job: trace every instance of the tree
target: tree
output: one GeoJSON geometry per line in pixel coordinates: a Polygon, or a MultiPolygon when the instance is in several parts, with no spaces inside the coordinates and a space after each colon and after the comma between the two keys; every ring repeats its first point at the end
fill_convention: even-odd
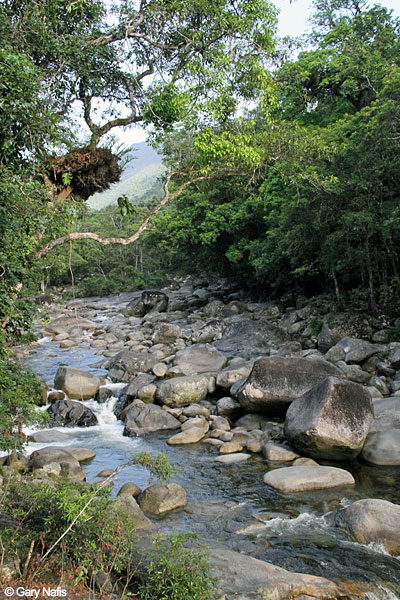
{"type": "MultiPolygon", "coordinates": [[[[175,126],[196,130],[203,124],[214,126],[227,120],[234,114],[240,102],[259,97],[265,102],[271,91],[271,79],[266,68],[266,60],[272,51],[277,12],[267,0],[129,0],[111,5],[101,0],[4,0],[0,7],[0,24],[3,46],[0,56],[0,108],[1,192],[6,200],[0,213],[0,229],[2,240],[0,250],[0,294],[3,301],[0,311],[0,325],[10,331],[19,318],[18,330],[22,329],[28,317],[27,312],[21,313],[20,298],[34,278],[38,281],[41,258],[52,241],[65,236],[75,215],[79,214],[85,201],[93,192],[105,189],[122,174],[118,155],[112,152],[107,137],[116,126],[127,126],[140,122],[152,128],[154,137],[175,126]]],[[[187,179],[178,174],[178,191],[205,173],[184,172],[187,179]]]]}

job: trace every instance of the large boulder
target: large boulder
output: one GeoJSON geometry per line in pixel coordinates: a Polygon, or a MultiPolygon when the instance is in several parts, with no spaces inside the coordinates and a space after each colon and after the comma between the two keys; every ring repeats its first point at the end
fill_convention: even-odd
{"type": "Polygon", "coordinates": [[[57,371],[54,381],[55,388],[64,391],[70,399],[81,400],[89,399],[95,396],[102,382],[98,376],[92,374],[73,367],[64,366],[60,366],[57,371]]]}
{"type": "Polygon", "coordinates": [[[232,385],[243,379],[247,378],[249,376],[252,369],[253,363],[247,362],[246,363],[239,365],[228,366],[218,373],[216,380],[217,387],[224,389],[230,389],[232,385]]]}
{"type": "Polygon", "coordinates": [[[344,361],[350,364],[355,363],[359,364],[363,362],[373,355],[380,352],[385,348],[382,346],[377,344],[373,344],[367,341],[361,339],[349,337],[343,337],[336,345],[343,349],[345,353],[344,361]]]}
{"type": "Polygon", "coordinates": [[[246,555],[241,553],[229,550],[224,547],[211,550],[209,559],[212,575],[217,578],[218,598],[229,598],[229,600],[262,600],[268,598],[275,600],[286,600],[290,597],[300,597],[300,595],[305,594],[304,598],[323,599],[331,599],[341,597],[342,593],[337,584],[324,578],[300,573],[293,573],[272,564],[246,555]]]}
{"type": "Polygon", "coordinates": [[[52,463],[65,464],[70,464],[74,466],[80,466],[79,460],[65,449],[60,447],[52,446],[47,447],[35,451],[30,455],[29,464],[32,469],[38,469],[44,466],[52,463]]]}
{"type": "Polygon", "coordinates": [[[64,332],[68,331],[68,332],[75,328],[78,328],[82,330],[92,330],[96,328],[96,324],[92,321],[88,319],[79,317],[71,316],[67,316],[63,317],[59,317],[50,321],[46,326],[45,331],[55,335],[63,334],[64,332]]]}
{"type": "Polygon", "coordinates": [[[221,370],[225,367],[227,360],[226,356],[220,352],[213,346],[209,344],[195,344],[177,353],[174,362],[175,366],[179,366],[184,373],[189,374],[199,374],[209,372],[217,372],[221,370]]]}
{"type": "Polygon", "coordinates": [[[355,502],[344,509],[337,512],[335,516],[336,525],[343,527],[354,540],[361,544],[368,544],[372,542],[377,542],[383,544],[387,552],[396,555],[400,554],[400,505],[394,504],[388,501],[379,499],[364,499],[355,502]]]}
{"type": "Polygon", "coordinates": [[[281,328],[266,321],[260,320],[253,320],[248,318],[240,317],[228,325],[217,345],[218,349],[230,357],[239,355],[245,358],[253,358],[262,355],[267,355],[273,350],[277,350],[282,344],[290,339],[287,333],[281,328]]]}
{"type": "Polygon", "coordinates": [[[55,402],[49,407],[48,412],[50,416],[49,421],[49,426],[67,426],[71,427],[80,426],[87,427],[98,424],[97,418],[93,411],[81,403],[73,400],[60,400],[55,402]]]}
{"type": "Polygon", "coordinates": [[[400,466],[400,428],[395,429],[388,429],[380,431],[373,431],[368,435],[361,454],[362,458],[369,463],[384,466],[400,466]]]}
{"type": "Polygon", "coordinates": [[[126,350],[120,352],[108,362],[107,368],[109,369],[108,377],[115,382],[129,382],[136,377],[137,373],[144,373],[150,371],[157,364],[158,360],[156,357],[149,353],[145,352],[137,352],[126,350]]]}
{"type": "Polygon", "coordinates": [[[182,337],[182,331],[178,324],[170,323],[162,323],[157,326],[153,335],[152,340],[153,344],[157,344],[162,343],[169,344],[175,342],[176,339],[182,337]]]}
{"type": "Polygon", "coordinates": [[[161,516],[174,510],[186,506],[187,502],[186,493],[183,487],[174,483],[157,483],[152,485],[139,495],[137,500],[141,509],[145,512],[155,516],[161,516]]]}
{"type": "Polygon", "coordinates": [[[204,400],[208,393],[209,383],[208,377],[201,375],[191,375],[189,376],[177,377],[169,380],[163,381],[158,387],[156,395],[157,400],[163,404],[175,408],[189,405],[204,400]]]}
{"type": "Polygon", "coordinates": [[[334,365],[321,359],[280,357],[275,356],[256,360],[249,376],[242,384],[236,392],[236,396],[244,410],[248,412],[270,415],[280,415],[285,413],[290,403],[302,395],[314,386],[330,376],[342,377],[342,371],[334,365]]]}
{"type": "Polygon", "coordinates": [[[302,453],[310,457],[338,460],[351,459],[360,453],[369,430],[374,420],[374,415],[371,397],[367,389],[359,384],[334,377],[328,377],[299,398],[293,401],[287,411],[285,423],[285,434],[291,445],[302,453]]]}
{"type": "Polygon", "coordinates": [[[125,316],[143,317],[152,310],[160,312],[165,312],[168,307],[168,297],[165,293],[158,290],[144,290],[142,293],[140,298],[135,299],[128,303],[125,309],[125,316]]]}
{"type": "Polygon", "coordinates": [[[269,472],[264,476],[264,483],[281,492],[288,493],[306,491],[329,488],[340,486],[354,485],[355,481],[352,475],[347,471],[335,467],[319,466],[292,466],[277,469],[269,472]]]}
{"type": "Polygon", "coordinates": [[[385,398],[378,398],[373,401],[375,416],[375,420],[369,432],[365,443],[360,456],[366,461],[372,464],[387,466],[396,466],[400,465],[400,396],[385,398]]]}
{"type": "Polygon", "coordinates": [[[144,435],[155,431],[175,429],[180,428],[181,424],[177,419],[157,405],[150,404],[146,404],[140,401],[135,401],[131,407],[127,411],[125,417],[125,422],[124,435],[132,437],[144,435]]]}
{"type": "Polygon", "coordinates": [[[221,339],[225,326],[224,322],[215,319],[208,322],[201,328],[193,332],[191,339],[193,343],[209,343],[215,340],[221,339]]]}
{"type": "Polygon", "coordinates": [[[126,494],[120,494],[115,500],[111,508],[112,513],[122,520],[122,525],[126,519],[132,521],[136,530],[155,530],[156,526],[147,518],[133,496],[126,494]]]}

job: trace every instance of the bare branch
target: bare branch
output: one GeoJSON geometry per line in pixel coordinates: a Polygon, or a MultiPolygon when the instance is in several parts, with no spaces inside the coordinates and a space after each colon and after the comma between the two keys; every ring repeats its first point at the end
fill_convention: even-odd
{"type": "Polygon", "coordinates": [[[189,179],[181,184],[171,196],[168,188],[171,178],[175,175],[183,176],[187,174],[177,171],[168,173],[164,185],[164,196],[157,206],[150,210],[144,219],[139,228],[133,235],[127,238],[104,238],[92,232],[74,232],[54,240],[45,245],[42,249],[38,251],[37,256],[42,257],[55,247],[74,240],[91,239],[103,245],[114,245],[112,244],[128,245],[138,240],[147,229],[147,225],[150,220],[169,200],[173,200],[178,197],[187,186],[200,180],[211,179],[216,175],[201,175],[193,176],[189,179]]]}

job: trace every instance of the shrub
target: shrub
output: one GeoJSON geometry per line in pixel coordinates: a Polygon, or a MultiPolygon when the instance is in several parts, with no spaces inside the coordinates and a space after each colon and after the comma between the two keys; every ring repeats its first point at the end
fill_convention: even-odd
{"type": "Polygon", "coordinates": [[[146,600],[210,600],[214,598],[215,580],[211,575],[206,551],[198,547],[196,534],[192,533],[186,534],[180,533],[169,537],[165,540],[157,540],[150,553],[150,560],[145,567],[145,583],[139,586],[139,594],[141,599],[146,600]]]}
{"type": "Polygon", "coordinates": [[[34,483],[25,478],[25,480],[10,482],[3,501],[2,512],[19,524],[16,528],[5,529],[2,534],[2,542],[6,557],[15,557],[24,568],[20,575],[25,578],[28,570],[32,577],[48,570],[51,565],[63,565],[67,571],[77,574],[77,580],[86,579],[87,575],[110,571],[111,565],[115,576],[123,573],[126,579],[126,566],[132,563],[131,558],[134,546],[134,524],[127,515],[118,515],[112,509],[113,500],[108,487],[89,486],[64,479],[40,483],[34,483]],[[120,533],[123,528],[124,536],[120,533]]]}
{"type": "Polygon", "coordinates": [[[0,450],[7,451],[14,451],[21,450],[25,443],[26,439],[22,431],[23,425],[44,422],[46,415],[35,410],[35,404],[39,403],[43,387],[43,383],[30,371],[22,367],[20,363],[4,353],[4,360],[0,360],[0,450]]]}

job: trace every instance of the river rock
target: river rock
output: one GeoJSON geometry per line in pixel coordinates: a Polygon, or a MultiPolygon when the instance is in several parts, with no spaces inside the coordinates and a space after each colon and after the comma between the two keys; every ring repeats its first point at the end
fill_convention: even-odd
{"type": "Polygon", "coordinates": [[[246,453],[236,453],[232,454],[228,454],[216,457],[214,460],[225,465],[229,465],[245,461],[251,457],[251,455],[246,453]]]}
{"type": "Polygon", "coordinates": [[[142,489],[134,483],[132,482],[126,482],[126,483],[122,485],[117,494],[117,496],[119,496],[123,494],[127,494],[135,498],[141,494],[142,493],[142,489]]]}
{"type": "Polygon", "coordinates": [[[241,452],[243,449],[243,445],[237,442],[231,441],[227,441],[221,445],[219,451],[221,455],[225,455],[230,454],[241,452]]]}
{"type": "Polygon", "coordinates": [[[155,530],[156,526],[145,515],[135,499],[130,494],[120,494],[115,500],[111,508],[112,513],[123,520],[127,519],[132,520],[136,530],[155,530]]]}
{"type": "Polygon", "coordinates": [[[248,363],[238,366],[230,366],[225,368],[219,372],[216,379],[216,383],[217,387],[224,389],[230,389],[232,385],[239,381],[248,377],[252,369],[253,362],[248,363]]]}
{"type": "Polygon", "coordinates": [[[377,542],[383,544],[387,552],[396,555],[400,554],[400,506],[385,500],[377,499],[364,499],[355,502],[344,509],[337,512],[335,516],[336,524],[344,528],[350,536],[354,540],[361,544],[368,544],[372,542],[377,542]]]}
{"type": "Polygon", "coordinates": [[[317,466],[292,466],[277,469],[269,472],[264,475],[264,483],[281,492],[285,493],[306,491],[329,488],[339,486],[354,485],[355,481],[353,477],[349,472],[335,467],[317,466]]]}
{"type": "Polygon", "coordinates": [[[167,442],[170,445],[179,445],[196,443],[200,441],[204,437],[205,433],[201,427],[197,427],[196,425],[192,425],[192,426],[184,430],[168,439],[167,442]]]}
{"type": "Polygon", "coordinates": [[[176,354],[174,365],[180,367],[185,373],[200,374],[202,373],[217,372],[223,369],[227,362],[227,358],[213,346],[209,344],[194,344],[176,354]]]}
{"type": "Polygon", "coordinates": [[[377,465],[388,466],[400,466],[400,428],[396,429],[388,429],[380,431],[373,431],[368,435],[361,453],[362,458],[369,463],[377,465]]]}
{"type": "Polygon", "coordinates": [[[63,317],[59,317],[50,321],[46,326],[45,331],[56,335],[64,333],[76,327],[77,327],[83,330],[92,330],[96,328],[96,324],[88,319],[72,316],[70,317],[67,316],[63,317]]]}
{"type": "Polygon", "coordinates": [[[144,435],[155,431],[175,429],[180,428],[181,424],[177,419],[157,405],[150,404],[146,404],[140,401],[135,401],[134,405],[126,412],[125,421],[124,435],[132,437],[144,435]]]}
{"type": "Polygon", "coordinates": [[[159,362],[156,356],[149,353],[143,352],[138,352],[127,350],[123,350],[114,357],[109,360],[108,367],[109,371],[108,376],[113,382],[129,382],[133,380],[138,373],[144,373],[152,370],[155,364],[159,362]]]}
{"type": "Polygon", "coordinates": [[[143,317],[152,310],[160,312],[165,312],[168,307],[168,296],[163,292],[156,290],[144,290],[142,293],[140,298],[132,300],[126,307],[124,312],[125,316],[143,317]]]}
{"type": "Polygon", "coordinates": [[[297,573],[293,573],[269,563],[238,552],[231,551],[224,547],[211,550],[209,559],[212,575],[217,578],[218,598],[225,598],[231,600],[264,600],[268,598],[275,600],[286,600],[290,597],[298,597],[301,593],[310,595],[315,599],[329,599],[338,598],[343,595],[335,582],[319,577],[297,573]]]}
{"type": "Polygon", "coordinates": [[[388,358],[389,361],[391,365],[395,370],[399,370],[400,368],[400,344],[393,348],[390,352],[388,358]]]}
{"type": "Polygon", "coordinates": [[[67,449],[68,453],[72,455],[79,463],[85,462],[91,460],[96,457],[96,453],[91,449],[85,448],[67,447],[67,449]]]}
{"type": "Polygon", "coordinates": [[[28,436],[29,441],[40,443],[60,442],[65,440],[70,439],[70,435],[62,431],[55,429],[49,430],[44,430],[36,432],[28,436]]]}
{"type": "Polygon", "coordinates": [[[188,405],[199,402],[205,399],[208,393],[209,385],[209,381],[207,377],[203,375],[191,375],[189,376],[177,377],[162,382],[158,387],[156,395],[157,400],[161,403],[174,408],[188,405]]]}
{"type": "Polygon", "coordinates": [[[195,417],[202,416],[208,418],[210,415],[210,410],[206,407],[195,403],[184,408],[182,412],[183,415],[187,417],[195,417]]]}
{"type": "Polygon", "coordinates": [[[239,402],[230,397],[222,397],[217,402],[217,414],[220,416],[226,417],[232,420],[236,420],[242,413],[242,408],[239,402]]]}
{"type": "Polygon", "coordinates": [[[285,413],[290,403],[329,376],[342,376],[342,371],[332,363],[319,359],[277,357],[277,356],[256,360],[249,376],[242,384],[237,392],[237,398],[244,410],[251,413],[271,415],[280,415],[285,413]]]}
{"type": "Polygon", "coordinates": [[[187,502],[186,493],[183,487],[175,483],[156,483],[147,488],[147,489],[138,496],[138,503],[141,509],[145,512],[155,516],[161,516],[174,510],[186,506],[187,502]]]}
{"type": "Polygon", "coordinates": [[[263,455],[267,460],[269,462],[289,462],[299,457],[299,455],[292,449],[286,446],[285,446],[271,442],[267,442],[264,446],[262,450],[263,455]]]}
{"type": "Polygon", "coordinates": [[[50,446],[35,451],[30,455],[29,464],[32,469],[37,469],[41,468],[46,465],[52,463],[69,463],[76,466],[79,466],[79,461],[66,449],[54,446],[50,446]]]}
{"type": "Polygon", "coordinates": [[[153,335],[152,340],[153,344],[158,344],[160,343],[165,344],[169,344],[173,343],[177,339],[182,337],[182,331],[180,327],[176,324],[172,323],[162,323],[157,326],[153,335]]]}
{"type": "Polygon", "coordinates": [[[223,331],[225,330],[225,326],[224,322],[215,319],[208,322],[202,327],[193,332],[191,339],[194,344],[199,343],[203,344],[208,343],[221,339],[223,331]]]}
{"type": "Polygon", "coordinates": [[[283,343],[290,340],[288,334],[281,328],[266,321],[260,320],[254,320],[240,316],[237,320],[229,324],[225,330],[220,341],[217,343],[217,348],[228,356],[241,356],[248,359],[256,357],[263,354],[268,354],[273,350],[278,350],[283,343]]]}
{"type": "Polygon", "coordinates": [[[60,366],[57,371],[54,382],[55,387],[65,392],[70,399],[81,400],[85,400],[94,397],[102,382],[99,377],[76,368],[64,366],[60,366]]]}
{"type": "Polygon", "coordinates": [[[383,350],[384,347],[361,339],[349,337],[344,337],[336,344],[345,351],[345,362],[350,364],[355,363],[359,364],[363,362],[373,355],[383,350]]]}
{"type": "Polygon", "coordinates": [[[337,460],[351,459],[360,453],[374,419],[373,405],[370,395],[364,387],[356,383],[334,377],[328,377],[299,398],[293,401],[286,414],[285,427],[285,434],[291,445],[302,453],[312,457],[337,460]]]}
{"type": "Polygon", "coordinates": [[[78,426],[87,427],[98,424],[98,420],[93,411],[81,403],[73,400],[59,400],[51,405],[48,410],[50,416],[49,423],[52,426],[62,426],[73,427],[78,426]]]}

